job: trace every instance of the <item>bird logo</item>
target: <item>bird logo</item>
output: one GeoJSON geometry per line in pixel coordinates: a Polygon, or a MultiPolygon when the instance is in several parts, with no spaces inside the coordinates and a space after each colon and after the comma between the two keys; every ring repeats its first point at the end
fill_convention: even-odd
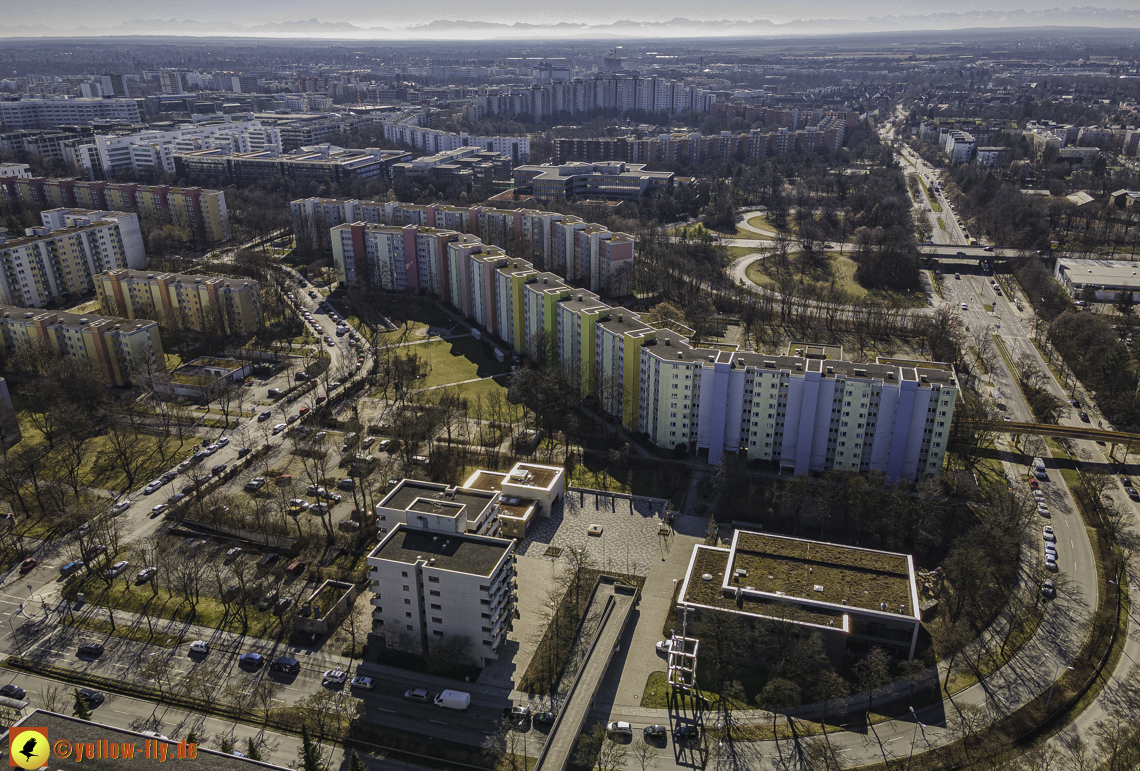
{"type": "Polygon", "coordinates": [[[37,769],[46,766],[50,757],[50,746],[48,740],[48,732],[46,728],[32,728],[14,727],[9,729],[9,766],[27,769],[37,769]]]}

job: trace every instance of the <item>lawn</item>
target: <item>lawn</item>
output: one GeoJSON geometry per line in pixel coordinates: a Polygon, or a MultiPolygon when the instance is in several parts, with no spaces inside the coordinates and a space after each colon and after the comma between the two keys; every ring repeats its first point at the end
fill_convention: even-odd
{"type": "Polygon", "coordinates": [[[766,215],[758,215],[747,220],[748,225],[776,236],[778,231],[771,223],[766,215]]]}
{"type": "Polygon", "coordinates": [[[508,379],[504,377],[493,379],[487,379],[472,383],[467,383],[457,387],[462,397],[468,400],[469,404],[472,404],[481,397],[489,398],[492,393],[501,391],[503,398],[506,398],[508,388],[506,384],[508,379]]]}
{"type": "Polygon", "coordinates": [[[510,372],[510,365],[486,355],[480,342],[469,336],[445,340],[439,340],[408,347],[407,352],[413,352],[430,365],[431,369],[422,387],[433,387],[510,372]]]}
{"type": "MultiPolygon", "coordinates": [[[[925,293],[920,291],[903,293],[881,290],[869,290],[858,284],[855,279],[857,264],[849,256],[835,252],[829,252],[828,270],[805,276],[804,284],[827,284],[833,282],[855,300],[869,298],[878,299],[896,307],[921,307],[926,304],[925,293]]],[[[778,291],[778,283],[769,271],[774,270],[775,263],[770,260],[757,260],[750,264],[746,270],[747,277],[758,285],[774,291],[778,291]]],[[[794,262],[790,267],[792,276],[798,281],[800,276],[794,262]]]]}
{"type": "Polygon", "coordinates": [[[398,328],[393,331],[381,333],[377,338],[380,345],[419,340],[432,335],[437,335],[456,326],[457,322],[433,303],[405,298],[401,298],[406,302],[389,307],[382,305],[375,310],[387,317],[398,328]]]}

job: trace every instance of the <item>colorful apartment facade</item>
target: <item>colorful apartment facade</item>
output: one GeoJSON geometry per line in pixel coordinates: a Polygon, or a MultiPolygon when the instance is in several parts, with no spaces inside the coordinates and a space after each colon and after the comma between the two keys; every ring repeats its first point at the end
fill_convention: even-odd
{"type": "Polygon", "coordinates": [[[117,385],[136,383],[167,369],[157,323],[146,320],[131,320],[110,316],[80,315],[58,311],[33,311],[20,307],[0,304],[0,338],[10,355],[18,355],[20,351],[45,346],[63,356],[89,362],[98,369],[108,382],[117,385]]]}
{"type": "Polygon", "coordinates": [[[185,188],[69,179],[25,178],[0,178],[0,188],[6,196],[29,208],[71,208],[133,212],[143,221],[188,227],[196,242],[204,245],[230,239],[230,229],[224,191],[192,187],[185,188]]]}
{"type": "Polygon", "coordinates": [[[83,295],[93,290],[96,275],[108,270],[145,267],[146,257],[137,215],[123,212],[56,209],[40,213],[44,226],[26,229],[26,237],[7,239],[0,235],[0,303],[39,308],[58,298],[83,295]]]}
{"type": "Polygon", "coordinates": [[[104,310],[130,319],[141,318],[151,319],[170,327],[236,335],[250,335],[263,324],[259,282],[249,279],[235,279],[212,276],[195,276],[173,273],[160,273],[135,270],[112,270],[95,277],[96,294],[104,310]]]}

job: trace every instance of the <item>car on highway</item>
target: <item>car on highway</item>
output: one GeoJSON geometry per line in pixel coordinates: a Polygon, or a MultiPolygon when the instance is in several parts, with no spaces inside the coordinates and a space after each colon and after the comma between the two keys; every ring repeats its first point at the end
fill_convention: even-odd
{"type": "Polygon", "coordinates": [[[425,689],[409,689],[404,692],[403,697],[408,700],[424,703],[429,703],[431,700],[431,693],[425,689]]]}
{"type": "Polygon", "coordinates": [[[143,583],[149,580],[157,573],[158,569],[156,566],[148,566],[139,571],[136,576],[136,580],[140,583],[143,583]]]}
{"type": "Polygon", "coordinates": [[[77,655],[84,656],[93,657],[102,655],[105,649],[104,645],[98,643],[88,642],[80,645],[77,650],[77,655]]]}
{"type": "Polygon", "coordinates": [[[129,561],[123,560],[115,563],[106,571],[107,577],[114,578],[121,574],[130,565],[129,561]]]}
{"type": "Polygon", "coordinates": [[[1129,498],[1134,501],[1140,501],[1140,496],[1134,488],[1130,487],[1126,487],[1125,491],[1129,498]]]}
{"type": "Polygon", "coordinates": [[[24,574],[35,568],[38,564],[38,559],[29,557],[22,562],[18,571],[22,574],[24,574]]]}
{"type": "Polygon", "coordinates": [[[373,678],[361,676],[355,676],[349,684],[350,688],[357,688],[372,691],[375,685],[373,678]]]}
{"type": "Polygon", "coordinates": [[[14,684],[7,684],[0,688],[0,696],[12,699],[23,700],[26,694],[26,690],[14,684]]]}
{"type": "Polygon", "coordinates": [[[1091,422],[1089,417],[1087,413],[1083,411],[1078,411],[1078,417],[1082,422],[1089,423],[1091,422]]]}
{"type": "Polygon", "coordinates": [[[89,688],[81,688],[77,690],[80,697],[84,699],[90,706],[96,706],[100,705],[105,701],[106,697],[103,692],[89,688]]]}
{"type": "Polygon", "coordinates": [[[264,665],[265,659],[263,655],[255,652],[248,652],[241,655],[238,660],[239,666],[254,668],[259,668],[264,665]]]}
{"type": "Polygon", "coordinates": [[[191,643],[189,647],[189,653],[205,654],[209,654],[209,643],[202,640],[198,640],[191,643]]]}
{"type": "Polygon", "coordinates": [[[347,674],[341,670],[333,669],[322,672],[322,685],[327,685],[331,684],[336,685],[343,685],[347,679],[347,674]]]}

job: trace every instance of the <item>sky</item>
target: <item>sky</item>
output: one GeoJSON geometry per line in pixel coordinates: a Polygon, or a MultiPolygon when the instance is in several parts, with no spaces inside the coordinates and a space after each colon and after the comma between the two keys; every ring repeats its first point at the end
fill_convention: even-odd
{"type": "MultiPolygon", "coordinates": [[[[696,4],[689,0],[574,0],[499,0],[483,5],[464,0],[436,0],[430,3],[394,2],[390,0],[326,0],[318,4],[307,0],[197,0],[193,3],[165,0],[0,0],[0,30],[21,25],[39,25],[64,30],[77,26],[103,28],[134,20],[168,20],[245,25],[317,19],[322,22],[348,22],[360,27],[382,27],[395,30],[439,20],[550,24],[560,22],[604,24],[622,20],[661,22],[680,17],[696,20],[768,20],[781,24],[798,19],[860,19],[898,15],[910,17],[927,15],[1064,9],[1066,17],[1080,18],[1082,12],[1053,0],[1016,0],[1002,3],[991,0],[962,0],[952,3],[906,0],[803,0],[793,3],[770,0],[711,0],[696,4]]],[[[1104,0],[1103,7],[1140,12],[1140,0],[1104,0]]]]}

